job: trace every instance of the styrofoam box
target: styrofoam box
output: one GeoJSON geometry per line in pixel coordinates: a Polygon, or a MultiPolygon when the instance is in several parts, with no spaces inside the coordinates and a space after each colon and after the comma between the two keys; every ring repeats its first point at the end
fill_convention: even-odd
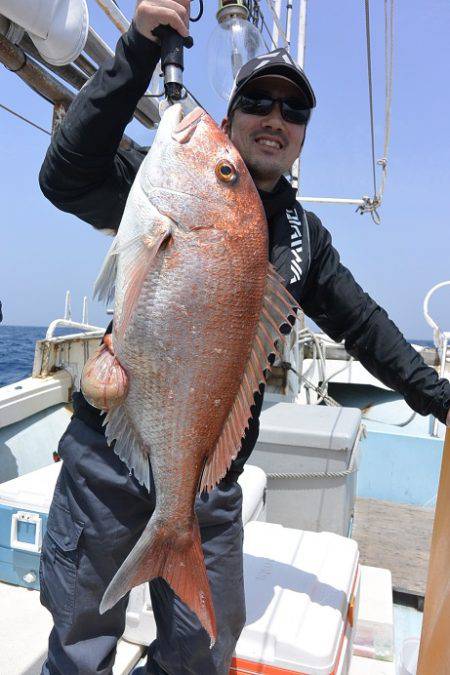
{"type": "MultiPolygon", "coordinates": [[[[131,590],[126,615],[126,624],[123,636],[127,641],[143,645],[148,645],[156,638],[156,626],[152,609],[148,584],[145,583],[131,590]]],[[[242,488],[243,498],[242,517],[244,525],[252,520],[265,521],[266,476],[263,470],[257,467],[247,464],[238,481],[242,488]]]]}
{"type": "Polygon", "coordinates": [[[244,548],[244,569],[247,621],[237,645],[231,673],[240,675],[255,673],[298,673],[324,675],[347,673],[351,656],[353,633],[357,617],[359,594],[359,556],[357,542],[331,533],[318,533],[289,529],[276,524],[252,522],[245,527],[244,548]]]}
{"type": "Polygon", "coordinates": [[[260,467],[268,474],[267,520],[291,527],[315,531],[327,531],[348,536],[356,495],[356,475],[359,459],[359,432],[361,425],[361,411],[357,409],[320,406],[311,406],[280,402],[264,404],[261,416],[259,438],[252,455],[252,463],[260,467]],[[320,473],[321,477],[285,478],[273,478],[269,474],[312,474],[320,473]],[[347,475],[339,477],[321,475],[350,469],[347,475]]]}
{"type": "Polygon", "coordinates": [[[392,576],[390,570],[365,566],[361,566],[361,590],[358,622],[354,638],[353,653],[357,656],[379,660],[394,661],[394,622],[392,588],[392,576]]]}
{"type": "Polygon", "coordinates": [[[0,579],[9,583],[35,589],[39,589],[39,561],[43,535],[45,534],[49,510],[58,476],[61,468],[61,463],[59,462],[48,466],[0,484],[0,579]]]}

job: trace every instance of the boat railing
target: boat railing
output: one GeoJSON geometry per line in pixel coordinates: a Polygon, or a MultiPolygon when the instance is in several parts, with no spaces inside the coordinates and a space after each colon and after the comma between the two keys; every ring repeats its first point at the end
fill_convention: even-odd
{"type": "Polygon", "coordinates": [[[66,291],[64,316],[63,318],[52,321],[48,327],[46,334],[45,340],[52,340],[55,336],[55,332],[57,328],[72,328],[79,331],[83,331],[84,335],[97,336],[101,336],[104,332],[104,327],[100,327],[89,324],[88,315],[88,301],[85,295],[83,299],[82,317],[81,322],[79,322],[72,320],[71,299],[71,295],[69,290],[66,291]]]}

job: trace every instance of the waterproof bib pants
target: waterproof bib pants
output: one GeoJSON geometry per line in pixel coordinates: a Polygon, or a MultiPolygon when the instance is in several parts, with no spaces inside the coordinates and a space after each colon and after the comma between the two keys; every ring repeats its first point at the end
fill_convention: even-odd
{"type": "MultiPolygon", "coordinates": [[[[106,675],[112,673],[117,642],[124,630],[128,595],[102,616],[98,608],[106,587],[138,539],[155,507],[154,485],[149,493],[139,484],[105,441],[105,436],[74,417],[60,443],[59,450],[63,463],[49,515],[47,532],[43,544],[40,570],[41,602],[52,613],[54,625],[49,638],[48,658],[42,669],[42,675],[106,675]]],[[[224,480],[207,496],[197,497],[196,511],[200,527],[203,550],[214,602],[218,632],[217,643],[209,649],[209,637],[194,614],[177,598],[165,581],[160,578],[150,581],[150,592],[157,629],[157,640],[150,647],[145,673],[157,675],[227,675],[234,648],[245,621],[243,562],[242,492],[238,482],[224,480]]]]}

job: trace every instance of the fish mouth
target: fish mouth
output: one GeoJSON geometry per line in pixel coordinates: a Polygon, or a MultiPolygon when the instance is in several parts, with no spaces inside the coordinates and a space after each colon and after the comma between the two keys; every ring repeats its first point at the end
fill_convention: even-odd
{"type": "Polygon", "coordinates": [[[198,125],[206,112],[201,107],[197,107],[189,113],[177,124],[172,132],[172,139],[181,144],[186,143],[192,139],[198,125]]]}

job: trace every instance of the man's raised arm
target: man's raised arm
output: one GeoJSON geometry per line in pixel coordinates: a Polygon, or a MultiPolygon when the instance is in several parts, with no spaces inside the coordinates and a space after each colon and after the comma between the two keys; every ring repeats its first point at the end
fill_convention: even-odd
{"type": "Polygon", "coordinates": [[[114,57],[107,60],[74,99],[60,127],[53,138],[40,172],[39,182],[44,195],[59,209],[76,215],[97,228],[117,230],[121,219],[129,191],[147,149],[136,146],[126,150],[118,147],[126,126],[132,118],[138,102],[146,90],[160,57],[160,47],[152,33],[153,29],[162,24],[169,25],[184,35],[188,34],[188,14],[189,0],[138,0],[132,26],[118,41],[114,57]]]}
{"type": "Polygon", "coordinates": [[[450,383],[445,379],[440,379],[434,369],[426,365],[419,353],[408,343],[382,307],[361,289],[347,268],[340,263],[339,255],[332,245],[331,236],[314,214],[308,214],[311,232],[311,266],[300,303],[305,312],[331,337],[337,341],[345,340],[345,348],[352,355],[358,358],[367,370],[389,387],[401,393],[412,409],[423,415],[432,414],[445,424],[450,424],[450,383]]]}

